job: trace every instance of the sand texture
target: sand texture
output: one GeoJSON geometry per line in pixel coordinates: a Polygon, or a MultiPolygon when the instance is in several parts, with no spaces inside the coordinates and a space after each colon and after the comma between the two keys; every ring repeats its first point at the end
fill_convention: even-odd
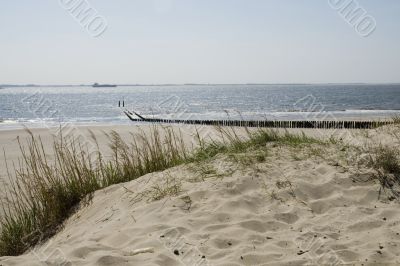
{"type": "Polygon", "coordinates": [[[399,203],[380,191],[380,186],[370,171],[360,169],[351,159],[351,155],[339,147],[324,147],[314,144],[304,147],[288,147],[271,143],[263,149],[237,154],[221,154],[209,161],[179,166],[162,172],[149,174],[131,182],[113,186],[95,193],[89,203],[84,205],[65,223],[64,227],[57,235],[24,255],[15,258],[7,257],[0,258],[0,265],[160,265],[164,266],[181,265],[308,265],[400,265],[400,220],[399,203]]]}

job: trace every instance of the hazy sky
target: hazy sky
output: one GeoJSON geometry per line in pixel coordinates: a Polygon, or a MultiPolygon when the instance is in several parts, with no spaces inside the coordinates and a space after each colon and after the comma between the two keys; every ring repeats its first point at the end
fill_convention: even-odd
{"type": "Polygon", "coordinates": [[[87,0],[107,21],[108,27],[101,36],[94,38],[61,4],[72,0],[0,0],[0,83],[74,84],[99,82],[112,83],[283,83],[368,82],[400,82],[400,0],[358,0],[359,4],[377,21],[377,29],[368,37],[362,37],[329,5],[328,0],[108,0],[87,0]]]}

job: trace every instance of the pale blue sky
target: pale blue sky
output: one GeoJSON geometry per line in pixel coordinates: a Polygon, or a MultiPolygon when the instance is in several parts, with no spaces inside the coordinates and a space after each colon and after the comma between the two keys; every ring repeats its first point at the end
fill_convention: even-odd
{"type": "Polygon", "coordinates": [[[74,84],[98,82],[115,83],[257,83],[400,82],[400,0],[357,0],[377,21],[377,30],[367,38],[361,36],[329,5],[328,0],[109,0],[88,0],[108,22],[108,28],[99,38],[93,38],[60,4],[60,0],[0,0],[0,83],[74,84]]]}

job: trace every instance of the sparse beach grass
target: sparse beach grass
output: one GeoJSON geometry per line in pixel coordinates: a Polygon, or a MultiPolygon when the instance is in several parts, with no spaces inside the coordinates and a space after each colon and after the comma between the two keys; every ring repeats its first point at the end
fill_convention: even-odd
{"type": "Polygon", "coordinates": [[[376,173],[376,176],[380,183],[383,190],[389,190],[393,194],[392,198],[400,198],[400,150],[397,148],[389,147],[378,147],[373,151],[373,155],[370,162],[376,173]]]}
{"type": "MultiPolygon", "coordinates": [[[[318,156],[327,145],[337,145],[331,140],[324,141],[301,134],[281,133],[277,130],[261,129],[252,131],[246,130],[246,134],[238,134],[235,128],[218,127],[219,140],[204,140],[197,135],[198,147],[191,151],[185,144],[181,133],[169,127],[152,126],[149,134],[142,131],[138,134],[131,134],[131,140],[124,139],[116,132],[107,133],[112,155],[108,160],[98,147],[95,151],[90,151],[88,147],[77,139],[61,136],[53,141],[54,161],[50,159],[44,148],[40,137],[36,137],[31,133],[26,143],[19,139],[22,156],[20,163],[15,169],[15,177],[11,174],[12,168],[8,169],[12,189],[6,193],[6,200],[1,201],[2,207],[0,241],[0,256],[15,256],[23,253],[30,248],[54,235],[80,204],[88,203],[93,192],[111,185],[130,181],[149,173],[160,171],[185,163],[199,164],[198,170],[203,180],[210,175],[219,175],[216,170],[210,167],[201,167],[200,163],[209,161],[219,154],[236,155],[254,150],[254,157],[251,162],[261,163],[267,160],[268,144],[287,146],[296,149],[316,145],[320,147],[313,154],[318,156]]],[[[398,150],[390,151],[385,148],[371,155],[373,168],[379,170],[381,185],[388,188],[395,182],[400,183],[399,172],[400,167],[398,150]],[[392,177],[391,184],[386,177],[389,172],[392,177]]],[[[168,196],[177,196],[181,191],[180,182],[172,177],[167,182],[155,185],[148,196],[150,201],[156,201],[168,196]]],[[[92,139],[97,143],[96,137],[92,133],[92,139]]]]}
{"type": "Polygon", "coordinates": [[[22,157],[19,165],[15,170],[15,176],[9,175],[11,191],[5,191],[6,199],[1,202],[3,212],[1,216],[0,249],[0,256],[13,256],[21,254],[34,245],[55,234],[65,219],[69,217],[79,203],[88,200],[93,192],[111,185],[129,181],[148,173],[159,171],[179,164],[185,161],[187,153],[181,137],[170,128],[162,128],[162,137],[160,134],[161,128],[153,127],[150,134],[141,133],[136,135],[132,135],[132,142],[128,144],[116,132],[112,132],[108,135],[113,159],[106,161],[99,150],[90,152],[86,145],[73,138],[63,137],[54,140],[53,144],[54,162],[50,162],[40,138],[31,134],[25,145],[19,140],[22,157]]]}
{"type": "Polygon", "coordinates": [[[396,115],[392,117],[392,119],[395,125],[396,124],[400,124],[400,115],[396,115]]]}

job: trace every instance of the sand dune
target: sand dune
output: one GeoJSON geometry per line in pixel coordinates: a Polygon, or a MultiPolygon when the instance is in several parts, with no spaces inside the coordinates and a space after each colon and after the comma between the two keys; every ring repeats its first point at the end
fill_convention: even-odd
{"type": "Polygon", "coordinates": [[[385,194],[379,195],[380,186],[368,171],[361,171],[337,147],[322,151],[312,146],[302,149],[271,145],[264,150],[231,155],[220,155],[213,161],[176,167],[163,172],[149,174],[131,182],[114,186],[96,192],[90,203],[81,207],[66,223],[62,231],[42,245],[21,256],[13,258],[0,257],[0,265],[222,265],[340,265],[344,264],[367,265],[400,265],[400,217],[398,202],[389,200],[385,194]]]}

